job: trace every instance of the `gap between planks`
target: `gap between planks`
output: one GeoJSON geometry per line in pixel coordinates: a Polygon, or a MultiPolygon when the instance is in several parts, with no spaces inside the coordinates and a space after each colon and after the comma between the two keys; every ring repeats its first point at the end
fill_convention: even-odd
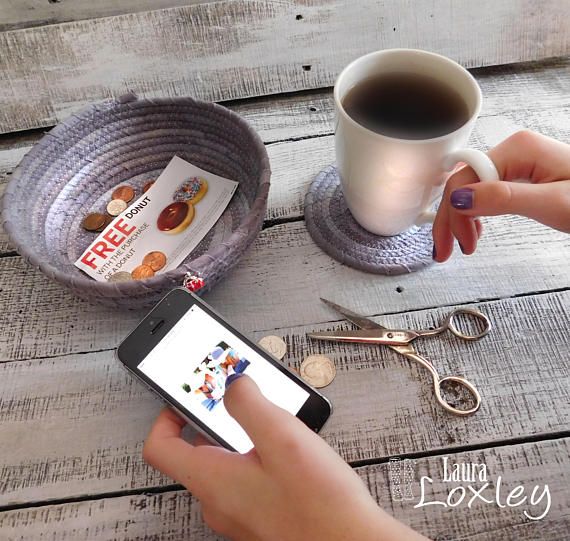
{"type": "MultiPolygon", "coordinates": [[[[493,333],[478,343],[464,343],[451,337],[423,341],[419,349],[426,357],[434,360],[441,374],[462,374],[476,384],[484,399],[479,413],[466,419],[449,416],[435,401],[427,371],[403,360],[388,349],[355,345],[316,343],[307,339],[307,330],[331,330],[330,324],[298,326],[282,331],[289,350],[284,365],[297,369],[303,357],[314,352],[330,356],[337,368],[337,378],[324,391],[334,404],[334,412],[321,435],[348,462],[358,464],[412,454],[422,454],[467,447],[488,447],[497,441],[557,438],[568,431],[570,366],[560,353],[568,350],[570,292],[490,302],[481,307],[496,324],[493,333]]],[[[40,500],[74,497],[89,493],[139,489],[171,483],[145,465],[141,459],[142,440],[163,404],[120,367],[111,352],[0,364],[0,477],[3,481],[2,505],[11,505],[40,500]]],[[[383,324],[419,328],[434,325],[448,310],[433,310],[380,318],[383,324]]],[[[333,327],[347,328],[347,322],[333,327]]]]}
{"type": "MultiPolygon", "coordinates": [[[[443,460],[441,456],[422,458],[407,463],[412,470],[411,500],[398,499],[392,491],[393,487],[389,464],[359,467],[355,470],[380,506],[393,516],[434,540],[510,541],[515,533],[517,539],[548,539],[552,541],[566,541],[570,522],[569,467],[570,439],[551,441],[448,454],[450,464],[484,464],[491,487],[484,494],[489,498],[500,477],[503,488],[509,491],[522,484],[527,497],[535,486],[542,488],[548,484],[551,505],[548,514],[541,521],[531,521],[524,518],[523,511],[533,511],[534,517],[546,509],[546,501],[534,509],[527,506],[504,508],[478,502],[473,506],[461,505],[452,509],[431,505],[415,508],[420,500],[420,478],[427,477],[433,480],[425,494],[426,501],[444,501],[453,487],[471,484],[478,490],[484,482],[465,483],[443,482],[443,460]]],[[[0,513],[0,525],[10,540],[22,539],[21,532],[26,531],[26,541],[49,537],[63,541],[79,538],[115,539],[118,535],[124,538],[147,540],[170,536],[198,541],[222,541],[202,521],[200,504],[185,490],[168,487],[167,490],[145,495],[130,494],[113,497],[71,502],[63,504],[51,503],[37,507],[16,509],[0,513]]]]}

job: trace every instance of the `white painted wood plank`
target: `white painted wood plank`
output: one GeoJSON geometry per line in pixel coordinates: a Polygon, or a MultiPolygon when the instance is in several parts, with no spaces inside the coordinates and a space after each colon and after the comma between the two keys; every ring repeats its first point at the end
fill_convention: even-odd
{"type": "MultiPolygon", "coordinates": [[[[348,461],[373,460],[409,453],[423,453],[464,446],[489,444],[519,438],[558,433],[567,429],[570,410],[570,364],[567,357],[570,341],[567,331],[570,326],[570,291],[488,302],[480,306],[495,324],[491,335],[478,343],[464,343],[450,336],[418,342],[418,350],[434,361],[441,374],[463,374],[479,388],[483,399],[480,411],[470,418],[460,418],[447,413],[435,402],[428,372],[403,359],[389,349],[360,345],[334,345],[309,341],[305,335],[309,330],[337,328],[338,322],[285,328],[278,330],[289,346],[285,363],[294,368],[310,353],[328,354],[337,366],[337,378],[323,392],[333,401],[334,413],[321,434],[348,461]]],[[[4,505],[163,485],[169,482],[145,466],[141,457],[142,442],[162,404],[151,393],[122,369],[110,350],[96,353],[0,364],[0,478],[2,482],[0,505],[4,505]]],[[[381,323],[404,328],[424,328],[435,324],[447,312],[447,308],[381,317],[381,323]]],[[[328,321],[339,317],[328,311],[328,321]]],[[[28,317],[26,322],[33,327],[34,321],[28,317]]],[[[264,333],[255,333],[257,339],[264,333]]]]}
{"type": "MultiPolygon", "coordinates": [[[[502,507],[476,500],[470,508],[468,503],[472,496],[466,483],[443,483],[443,456],[416,459],[413,465],[415,478],[411,484],[413,499],[395,501],[391,490],[389,464],[383,464],[360,467],[355,470],[370,490],[378,504],[398,519],[432,539],[443,541],[490,541],[535,540],[565,541],[570,527],[570,490],[570,439],[560,440],[523,444],[445,455],[451,464],[484,464],[487,469],[487,480],[496,484],[501,476],[502,490],[500,503],[504,506],[507,495],[517,486],[523,487],[527,503],[519,507],[502,507]],[[426,501],[445,501],[453,487],[464,486],[468,495],[464,502],[452,509],[437,505],[414,508],[420,501],[420,479],[425,476],[434,480],[426,494],[426,501]],[[527,502],[535,486],[539,486],[539,495],[546,484],[551,502],[549,511],[542,520],[532,521],[525,518],[524,511],[536,517],[546,508],[546,498],[533,507],[527,502]]],[[[159,540],[190,539],[194,541],[222,541],[202,522],[199,503],[186,491],[178,490],[152,495],[135,495],[9,511],[0,514],[0,526],[6,539],[13,541],[96,539],[101,541],[115,539],[159,540]]],[[[493,500],[494,492],[489,487],[481,494],[488,500],[493,500]]],[[[476,491],[483,486],[482,481],[471,484],[476,491]]]]}
{"type": "Polygon", "coordinates": [[[132,90],[146,96],[190,95],[216,101],[330,86],[344,65],[356,57],[372,50],[393,47],[412,47],[433,50],[451,57],[469,67],[533,60],[569,54],[570,34],[566,23],[570,10],[569,3],[556,0],[544,0],[538,8],[533,0],[506,0],[497,4],[494,0],[462,1],[460,8],[454,0],[438,2],[334,0],[324,3],[319,0],[274,2],[269,0],[229,0],[221,2],[130,14],[0,33],[0,86],[0,133],[52,125],[87,103],[132,90]]]}
{"type": "Polygon", "coordinates": [[[94,2],[89,0],[23,0],[0,0],[0,31],[12,30],[44,25],[102,17],[107,17],[115,15],[201,3],[206,3],[207,0],[122,0],[118,2],[114,0],[98,0],[94,2]]]}
{"type": "MultiPolygon", "coordinates": [[[[569,277],[570,236],[518,217],[501,217],[490,220],[476,255],[468,258],[456,254],[450,262],[433,266],[423,271],[401,276],[381,276],[369,274],[344,266],[323,253],[310,238],[302,222],[284,224],[264,230],[233,272],[207,296],[207,300],[236,326],[248,332],[330,320],[330,313],[318,300],[319,296],[334,298],[366,315],[403,311],[489,299],[568,287],[569,277]]],[[[0,258],[0,302],[4,308],[0,315],[0,360],[24,359],[104,349],[115,346],[142,314],[119,313],[81,301],[17,257],[0,258]]]]}

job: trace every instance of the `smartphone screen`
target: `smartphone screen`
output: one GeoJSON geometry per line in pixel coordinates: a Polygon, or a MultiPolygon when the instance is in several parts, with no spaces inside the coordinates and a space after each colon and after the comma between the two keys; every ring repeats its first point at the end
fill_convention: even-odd
{"type": "MultiPolygon", "coordinates": [[[[214,434],[217,440],[241,453],[247,452],[254,446],[249,437],[237,422],[228,414],[223,402],[226,378],[233,373],[244,373],[251,377],[269,400],[294,415],[298,415],[303,408],[309,406],[315,418],[315,407],[326,410],[326,418],[331,410],[325,398],[289,373],[255,345],[232,328],[203,303],[195,299],[155,344],[150,336],[147,351],[141,350],[140,342],[148,333],[134,337],[138,346],[138,359],[124,359],[130,337],[119,347],[119,358],[132,370],[160,391],[161,395],[208,432],[214,434]]],[[[153,311],[145,321],[153,322],[153,311]]],[[[144,322],[139,326],[145,330],[144,322]]]]}

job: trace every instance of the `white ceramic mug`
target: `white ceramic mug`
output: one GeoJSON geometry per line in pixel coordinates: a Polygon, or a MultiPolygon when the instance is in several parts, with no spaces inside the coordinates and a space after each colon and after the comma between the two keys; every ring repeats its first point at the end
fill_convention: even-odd
{"type": "Polygon", "coordinates": [[[371,53],[355,60],[344,69],[337,80],[334,89],[336,118],[335,137],[336,155],[346,202],[355,219],[366,229],[376,234],[388,236],[400,233],[415,225],[433,221],[435,215],[430,210],[434,202],[441,196],[447,175],[459,161],[471,165],[481,181],[500,180],[493,162],[481,151],[465,148],[481,108],[482,96],[479,86],[470,73],[457,63],[438,54],[412,49],[391,49],[371,53]],[[435,138],[423,140],[398,139],[373,132],[354,121],[343,108],[343,99],[356,84],[379,73],[417,73],[436,78],[457,91],[467,105],[470,117],[465,124],[451,133],[435,138]]]}

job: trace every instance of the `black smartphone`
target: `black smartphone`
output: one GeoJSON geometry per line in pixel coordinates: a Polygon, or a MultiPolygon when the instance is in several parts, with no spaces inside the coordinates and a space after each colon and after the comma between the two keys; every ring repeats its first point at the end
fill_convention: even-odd
{"type": "Polygon", "coordinates": [[[226,378],[233,373],[244,373],[250,376],[269,400],[296,416],[314,431],[318,432],[331,414],[331,404],[327,399],[286,368],[263,349],[237,331],[200,298],[180,287],[168,293],[122,343],[117,350],[118,359],[134,375],[160,396],[184,418],[209,438],[229,449],[244,453],[252,448],[253,444],[247,434],[225,409],[223,402],[226,378]]]}

